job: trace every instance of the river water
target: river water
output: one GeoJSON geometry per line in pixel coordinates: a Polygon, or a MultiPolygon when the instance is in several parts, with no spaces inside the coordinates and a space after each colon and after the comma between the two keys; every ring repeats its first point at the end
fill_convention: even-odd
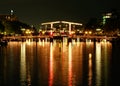
{"type": "Polygon", "coordinates": [[[118,72],[117,70],[119,63],[119,59],[120,55],[119,51],[120,47],[116,45],[109,42],[103,41],[105,42],[91,42],[90,40],[86,40],[86,42],[76,42],[74,39],[73,41],[68,43],[66,39],[63,39],[63,41],[57,40],[53,40],[53,42],[49,42],[45,40],[40,40],[37,42],[35,42],[31,40],[27,40],[24,42],[8,42],[8,45],[5,47],[1,46],[0,49],[0,86],[120,86],[118,85],[112,85],[116,83],[118,84],[117,81],[115,82],[112,81],[115,80],[118,72]]]}

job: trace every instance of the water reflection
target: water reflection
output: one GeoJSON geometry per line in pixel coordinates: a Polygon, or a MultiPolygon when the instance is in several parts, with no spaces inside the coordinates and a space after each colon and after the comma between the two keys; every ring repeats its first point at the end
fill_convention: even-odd
{"type": "Polygon", "coordinates": [[[72,72],[72,46],[70,41],[69,46],[69,51],[68,55],[69,53],[68,58],[68,86],[73,86],[73,81],[72,83],[73,79],[72,81],[73,77],[72,72]]]}
{"type": "Polygon", "coordinates": [[[111,53],[112,47],[112,46],[110,42],[103,42],[105,43],[101,43],[101,47],[102,51],[101,52],[101,56],[102,56],[104,60],[103,61],[104,68],[102,69],[104,70],[102,74],[103,75],[104,75],[103,79],[104,77],[104,81],[101,81],[107,86],[109,82],[108,81],[109,77],[110,77],[108,73],[110,70],[110,65],[109,67],[110,63],[109,59],[111,59],[111,55],[112,51],[111,53]]]}
{"type": "Polygon", "coordinates": [[[25,42],[9,42],[7,47],[5,48],[0,47],[1,52],[0,53],[2,57],[0,59],[1,64],[0,68],[0,74],[3,79],[0,79],[0,80],[3,84],[0,83],[0,86],[8,86],[9,84],[12,86],[109,86],[108,84],[110,80],[109,81],[110,65],[110,60],[112,52],[112,47],[111,43],[105,42],[93,42],[89,40],[86,41],[88,42],[79,42],[79,39],[77,39],[77,43],[74,39],[73,41],[68,43],[66,39],[63,40],[63,42],[59,40],[55,40],[52,42],[48,42],[45,40],[38,39],[40,40],[37,42],[32,41],[28,40],[25,42]],[[4,60],[3,62],[1,61],[4,60]]]}
{"type": "Polygon", "coordinates": [[[49,86],[53,86],[53,50],[52,41],[50,44],[50,55],[49,68],[49,86]]]}
{"type": "Polygon", "coordinates": [[[21,44],[21,53],[20,66],[20,76],[21,86],[26,86],[26,49],[25,42],[24,42],[22,43],[21,44]]]}
{"type": "Polygon", "coordinates": [[[101,43],[97,42],[96,43],[96,86],[101,86],[101,43]]]}
{"type": "Polygon", "coordinates": [[[31,84],[31,77],[29,69],[29,65],[27,64],[26,60],[29,60],[25,58],[27,58],[26,55],[26,45],[27,43],[30,47],[31,43],[30,40],[28,44],[28,41],[25,42],[22,42],[21,45],[21,51],[20,56],[21,54],[20,59],[20,80],[21,86],[30,86],[31,84]]]}
{"type": "Polygon", "coordinates": [[[88,86],[92,86],[92,55],[93,54],[89,53],[89,58],[88,62],[89,60],[88,65],[88,69],[89,67],[88,72],[88,86]]]}
{"type": "Polygon", "coordinates": [[[44,48],[45,44],[45,41],[43,39],[42,41],[42,45],[44,48]]]}
{"type": "Polygon", "coordinates": [[[31,43],[31,39],[26,39],[26,42],[29,46],[31,43]]]}

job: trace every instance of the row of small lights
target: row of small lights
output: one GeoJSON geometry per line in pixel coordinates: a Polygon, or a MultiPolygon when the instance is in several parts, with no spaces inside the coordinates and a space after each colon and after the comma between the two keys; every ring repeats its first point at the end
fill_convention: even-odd
{"type": "MultiPolygon", "coordinates": [[[[88,34],[92,34],[92,31],[85,31],[86,36],[88,34]]],[[[69,34],[74,34],[75,32],[74,31],[70,31],[69,34]]],[[[50,35],[54,34],[53,33],[52,29],[50,32],[50,35]]],[[[42,34],[45,34],[45,31],[42,31],[42,34]]]]}

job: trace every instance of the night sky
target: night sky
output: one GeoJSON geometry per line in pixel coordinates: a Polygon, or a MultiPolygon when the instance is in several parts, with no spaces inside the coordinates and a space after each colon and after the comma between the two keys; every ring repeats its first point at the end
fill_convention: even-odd
{"type": "Polygon", "coordinates": [[[103,12],[110,11],[108,10],[114,9],[118,9],[116,10],[120,11],[120,5],[119,0],[0,0],[0,14],[10,14],[10,10],[12,9],[14,10],[14,14],[18,16],[19,20],[26,23],[35,25],[36,24],[40,24],[42,22],[52,21],[61,20],[76,22],[84,23],[88,21],[89,18],[96,17],[101,17],[103,12]]]}

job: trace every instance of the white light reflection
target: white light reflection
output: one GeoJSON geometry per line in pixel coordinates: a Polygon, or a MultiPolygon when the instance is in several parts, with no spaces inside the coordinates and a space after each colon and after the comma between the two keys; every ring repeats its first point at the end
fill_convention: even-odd
{"type": "Polygon", "coordinates": [[[20,65],[20,76],[21,86],[26,86],[26,82],[25,84],[26,80],[26,51],[25,46],[26,48],[25,43],[24,41],[22,44],[21,42],[21,52],[20,65]]]}
{"type": "Polygon", "coordinates": [[[78,41],[81,39],[77,38],[77,45],[78,47],[80,42],[78,41]]]}
{"type": "Polygon", "coordinates": [[[45,42],[47,42],[47,38],[45,38],[45,42]]]}
{"type": "Polygon", "coordinates": [[[68,62],[69,60],[68,65],[68,75],[69,73],[68,78],[68,85],[71,86],[72,86],[73,82],[72,84],[72,46],[70,41],[69,45],[69,49],[68,62]]]}
{"type": "Polygon", "coordinates": [[[101,43],[96,42],[96,86],[101,86],[101,82],[100,84],[101,80],[101,43]]]}
{"type": "Polygon", "coordinates": [[[72,39],[72,44],[75,45],[76,44],[75,39],[72,39]]]}
{"type": "Polygon", "coordinates": [[[31,43],[30,39],[26,39],[26,42],[29,46],[31,43]]]}
{"type": "Polygon", "coordinates": [[[89,53],[89,58],[88,62],[89,60],[88,65],[88,69],[89,67],[88,74],[89,78],[88,79],[88,85],[91,86],[92,86],[92,55],[93,54],[89,53]]]}
{"type": "Polygon", "coordinates": [[[49,86],[52,86],[53,84],[53,46],[51,41],[50,46],[50,55],[49,68],[49,86]]]}

